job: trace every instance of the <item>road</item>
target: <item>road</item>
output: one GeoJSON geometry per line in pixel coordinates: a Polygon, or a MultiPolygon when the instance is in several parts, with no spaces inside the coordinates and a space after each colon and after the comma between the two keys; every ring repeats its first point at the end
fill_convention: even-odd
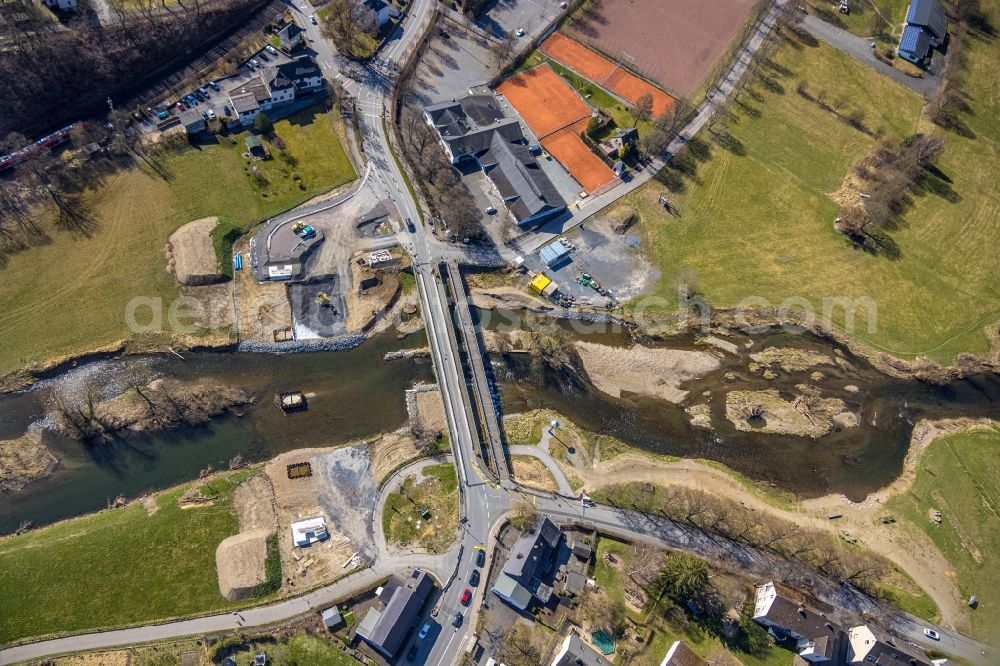
{"type": "MultiPolygon", "coordinates": [[[[853,34],[821,19],[813,14],[806,14],[801,21],[802,26],[816,37],[884,75],[913,90],[929,101],[937,95],[940,82],[940,75],[943,68],[944,58],[940,53],[936,53],[928,70],[922,78],[911,77],[876,58],[871,47],[872,41],[853,34]]],[[[884,43],[878,45],[879,50],[885,48],[884,43]]]]}
{"type": "MultiPolygon", "coordinates": [[[[407,232],[403,241],[411,255],[430,349],[446,413],[461,494],[460,515],[461,534],[457,546],[444,555],[393,555],[380,540],[378,557],[369,568],[303,596],[233,614],[225,614],[31,643],[0,651],[0,665],[67,652],[110,647],[273,624],[314,611],[372,585],[378,578],[418,566],[431,572],[445,585],[434,615],[440,628],[429,653],[421,660],[427,664],[453,665],[459,662],[486,586],[474,587],[475,597],[468,608],[458,601],[474,567],[474,548],[489,548],[490,535],[516,498],[534,502],[539,511],[562,523],[580,523],[628,538],[731,561],[762,576],[771,575],[781,565],[762,552],[676,523],[614,507],[599,506],[583,508],[577,500],[556,494],[524,494],[514,483],[492,484],[477,453],[478,441],[445,288],[436,270],[445,250],[427,233],[390,149],[383,118],[392,81],[374,68],[366,68],[357,81],[343,77],[343,72],[359,67],[338,56],[308,19],[311,10],[300,4],[290,3],[292,10],[302,15],[309,42],[328,77],[342,81],[356,101],[364,151],[371,169],[368,185],[393,202],[402,217],[413,222],[414,232],[407,232]],[[457,612],[464,616],[460,627],[454,627],[451,621],[457,612]]],[[[943,639],[939,644],[925,639],[921,622],[903,617],[895,628],[915,643],[954,654],[972,663],[983,663],[980,653],[986,646],[954,632],[939,628],[943,639]]],[[[395,62],[415,46],[417,36],[433,15],[433,0],[412,0],[408,16],[380,57],[381,62],[395,62]]],[[[819,590],[841,606],[863,611],[874,603],[856,591],[831,585],[819,590]]],[[[718,94],[728,94],[744,60],[740,56],[718,94]]],[[[377,502],[373,527],[378,535],[385,492],[394,486],[391,480],[377,502]]],[[[694,121],[698,128],[711,118],[711,104],[700,109],[694,121]]],[[[396,480],[428,463],[422,460],[396,474],[396,480]]],[[[749,46],[754,47],[762,42],[766,32],[755,34],[749,46]]],[[[687,127],[681,136],[692,136],[696,128],[687,127]]]]}

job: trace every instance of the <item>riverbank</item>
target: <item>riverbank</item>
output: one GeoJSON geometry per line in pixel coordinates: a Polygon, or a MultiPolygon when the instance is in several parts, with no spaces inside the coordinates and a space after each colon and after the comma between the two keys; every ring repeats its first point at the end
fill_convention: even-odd
{"type": "Polygon", "coordinates": [[[521,312],[559,320],[622,325],[636,339],[662,339],[688,332],[702,332],[710,339],[716,332],[755,333],[769,329],[783,329],[809,333],[842,347],[853,355],[863,359],[888,376],[899,379],[912,379],[934,383],[943,383],[981,373],[1000,373],[1000,323],[984,325],[983,331],[992,344],[990,350],[983,354],[961,353],[953,364],[942,365],[925,357],[908,360],[897,357],[839,329],[825,325],[815,316],[770,308],[713,308],[705,321],[700,313],[674,313],[669,317],[644,311],[621,309],[611,312],[580,308],[570,309],[560,308],[531,295],[509,287],[473,288],[470,295],[474,305],[485,310],[521,312]]]}
{"type": "Polygon", "coordinates": [[[621,484],[640,482],[702,491],[739,504],[746,510],[776,517],[799,526],[856,541],[874,553],[894,563],[927,594],[923,599],[916,589],[907,589],[904,580],[888,585],[884,591],[907,611],[968,633],[971,614],[953,578],[940,575],[954,566],[927,534],[904,528],[895,520],[887,521],[889,500],[908,495],[923,457],[934,441],[962,432],[995,432],[997,422],[989,419],[951,419],[921,422],[915,425],[902,473],[888,485],[856,503],[838,493],[804,500],[763,483],[755,482],[714,461],[674,458],[650,453],[611,438],[582,429],[557,412],[538,410],[528,413],[508,416],[503,423],[512,444],[536,444],[547,450],[577,492],[592,493],[621,484]],[[542,432],[554,418],[561,422],[554,435],[546,437],[542,432]],[[940,618],[935,618],[931,605],[935,606],[940,618]]]}

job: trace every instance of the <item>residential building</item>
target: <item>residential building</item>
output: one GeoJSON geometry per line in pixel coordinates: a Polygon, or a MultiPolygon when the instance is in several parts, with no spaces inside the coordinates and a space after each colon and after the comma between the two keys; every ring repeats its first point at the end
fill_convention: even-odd
{"type": "Polygon", "coordinates": [[[303,46],[304,42],[304,30],[294,22],[292,22],[280,29],[277,34],[281,49],[287,52],[292,52],[303,46]]]}
{"type": "Polygon", "coordinates": [[[325,540],[329,538],[325,517],[321,516],[305,519],[291,523],[290,527],[293,544],[297,547],[305,547],[317,542],[325,540]]]}
{"type": "Polygon", "coordinates": [[[564,210],[566,203],[529,149],[517,119],[507,118],[495,98],[490,95],[470,95],[461,99],[427,106],[424,110],[426,120],[436,131],[444,151],[454,165],[465,159],[476,159],[517,223],[523,227],[533,226],[564,210]]]}
{"type": "Polygon", "coordinates": [[[707,666],[707,662],[700,657],[689,648],[683,641],[678,640],[673,643],[659,666],[707,666]]]}
{"type": "Polygon", "coordinates": [[[371,608],[356,630],[357,635],[387,659],[392,660],[405,643],[407,638],[419,622],[422,611],[434,588],[434,583],[427,573],[420,570],[414,570],[404,582],[394,578],[383,588],[379,598],[385,604],[382,610],[371,608]]]}
{"type": "Polygon", "coordinates": [[[391,18],[398,18],[401,14],[394,6],[382,0],[362,0],[357,4],[358,8],[371,13],[376,27],[380,28],[386,24],[391,18]]]}
{"type": "Polygon", "coordinates": [[[842,664],[846,648],[846,635],[841,627],[822,614],[815,612],[800,601],[795,601],[772,581],[757,587],[753,620],[767,630],[776,641],[785,642],[806,662],[812,664],[842,664]]]}
{"type": "Polygon", "coordinates": [[[915,656],[900,648],[893,639],[888,637],[878,638],[874,632],[867,626],[861,625],[847,630],[848,642],[847,664],[855,665],[894,666],[931,666],[926,658],[915,656]]]}
{"type": "Polygon", "coordinates": [[[924,64],[931,55],[934,48],[940,48],[946,40],[948,27],[947,20],[944,10],[938,0],[912,0],[907,13],[906,25],[903,30],[897,50],[897,54],[902,58],[917,64],[924,64]]]}
{"type": "Polygon", "coordinates": [[[920,27],[928,36],[933,47],[938,48],[946,41],[948,25],[944,9],[938,0],[912,0],[908,10],[906,21],[906,25],[920,27]]]}
{"type": "Polygon", "coordinates": [[[507,603],[521,610],[526,610],[534,598],[543,603],[547,603],[551,597],[552,589],[545,581],[549,579],[562,536],[561,530],[546,516],[540,524],[523,532],[512,548],[503,569],[491,590],[507,603]]]}
{"type": "Polygon", "coordinates": [[[250,125],[258,112],[265,112],[291,103],[303,97],[308,97],[323,88],[323,76],[319,67],[310,56],[300,56],[292,61],[262,68],[259,74],[248,81],[229,90],[230,103],[242,125],[250,125]]]}
{"type": "Polygon", "coordinates": [[[564,640],[551,662],[551,666],[609,666],[614,662],[584,643],[576,633],[571,631],[564,640]]]}
{"type": "Polygon", "coordinates": [[[180,120],[185,129],[188,134],[196,134],[206,129],[207,124],[204,116],[198,110],[188,108],[180,113],[180,120]]]}

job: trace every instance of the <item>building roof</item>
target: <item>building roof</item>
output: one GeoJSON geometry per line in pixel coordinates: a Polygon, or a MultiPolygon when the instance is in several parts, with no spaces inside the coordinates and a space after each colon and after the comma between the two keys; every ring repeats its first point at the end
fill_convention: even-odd
{"type": "Polygon", "coordinates": [[[912,0],[908,11],[906,20],[909,25],[920,26],[929,30],[932,36],[939,40],[943,40],[947,32],[947,21],[944,10],[937,0],[912,0]]]}
{"type": "MultiPolygon", "coordinates": [[[[396,9],[383,0],[361,0],[358,4],[359,6],[363,6],[376,13],[381,11],[388,6],[393,11],[396,9]]],[[[397,15],[398,11],[396,11],[397,15]]]]}
{"type": "Polygon", "coordinates": [[[584,560],[589,560],[592,555],[593,550],[591,544],[582,540],[578,540],[574,545],[572,551],[577,558],[584,560]]]}
{"type": "Polygon", "coordinates": [[[321,77],[322,73],[318,64],[309,56],[304,55],[298,57],[291,61],[277,65],[275,68],[282,75],[294,83],[298,84],[307,78],[321,77]]]}
{"type": "Polygon", "coordinates": [[[321,617],[327,629],[332,629],[343,625],[344,622],[339,610],[336,606],[321,611],[321,617]]]}
{"type": "Polygon", "coordinates": [[[558,263],[569,254],[569,249],[561,240],[557,240],[542,248],[539,252],[539,256],[546,265],[550,267],[558,263]]]}
{"type": "Polygon", "coordinates": [[[571,571],[567,573],[564,587],[566,592],[570,594],[577,595],[583,591],[586,585],[587,578],[582,573],[575,571],[571,571]]]}
{"type": "Polygon", "coordinates": [[[564,641],[560,650],[552,662],[551,666],[609,666],[613,662],[583,642],[576,633],[570,633],[564,641]]]}
{"type": "Polygon", "coordinates": [[[543,273],[539,273],[530,281],[530,287],[538,293],[541,294],[544,289],[549,286],[552,280],[543,273]]]}
{"type": "Polygon", "coordinates": [[[703,666],[708,663],[691,650],[683,641],[678,640],[673,643],[659,666],[703,666]]]}
{"type": "Polygon", "coordinates": [[[244,142],[247,148],[251,149],[258,148],[262,148],[263,146],[262,142],[259,136],[251,134],[244,138],[244,142]]]}
{"type": "Polygon", "coordinates": [[[406,582],[393,592],[380,616],[368,635],[363,636],[370,642],[378,646],[388,655],[395,655],[403,643],[409,631],[416,625],[420,612],[434,587],[434,583],[427,573],[420,570],[414,570],[406,582]]]}
{"type": "Polygon", "coordinates": [[[530,530],[523,532],[514,545],[503,568],[503,572],[531,589],[538,585],[528,585],[529,581],[537,580],[548,571],[561,536],[559,528],[546,516],[539,525],[530,530]]]}
{"type": "Polygon", "coordinates": [[[518,120],[506,118],[496,99],[489,95],[471,95],[460,99],[427,106],[424,110],[442,139],[449,147],[453,156],[457,157],[479,153],[487,149],[494,133],[499,132],[510,142],[524,140],[518,120]]]}
{"type": "Polygon", "coordinates": [[[293,543],[297,546],[307,546],[317,541],[326,540],[329,536],[326,525],[325,517],[319,516],[291,523],[291,530],[293,543]]]}
{"type": "Polygon", "coordinates": [[[847,657],[847,663],[857,663],[872,664],[876,666],[931,666],[926,659],[912,655],[894,645],[889,644],[887,636],[880,638],[865,624],[849,629],[846,633],[849,646],[847,657]]]}
{"type": "Polygon", "coordinates": [[[493,133],[489,148],[479,159],[487,175],[491,179],[513,215],[519,223],[549,211],[561,210],[567,205],[525,145],[508,142],[498,133],[493,133]]]}
{"type": "Polygon", "coordinates": [[[305,31],[293,21],[278,31],[277,35],[281,41],[286,43],[294,40],[305,31]]]}
{"type": "Polygon", "coordinates": [[[186,109],[180,113],[180,119],[183,125],[187,127],[204,123],[204,118],[201,113],[193,109],[186,109]]]}
{"type": "Polygon", "coordinates": [[[229,97],[235,101],[234,96],[251,95],[259,104],[268,101],[271,97],[270,92],[264,79],[261,75],[257,75],[244,83],[236,86],[229,90],[229,97]]]}
{"type": "Polygon", "coordinates": [[[506,574],[501,573],[493,587],[493,591],[502,596],[513,601],[519,608],[527,608],[531,602],[532,596],[531,592],[514,579],[506,574]]]}
{"type": "Polygon", "coordinates": [[[917,59],[921,59],[925,58],[930,54],[931,48],[931,40],[929,36],[922,27],[914,25],[907,25],[904,28],[898,47],[898,52],[908,54],[917,59]]]}
{"type": "Polygon", "coordinates": [[[825,616],[781,594],[772,582],[758,587],[755,603],[754,620],[765,618],[772,624],[783,629],[812,640],[825,636],[832,636],[842,630],[840,626],[825,616]]]}

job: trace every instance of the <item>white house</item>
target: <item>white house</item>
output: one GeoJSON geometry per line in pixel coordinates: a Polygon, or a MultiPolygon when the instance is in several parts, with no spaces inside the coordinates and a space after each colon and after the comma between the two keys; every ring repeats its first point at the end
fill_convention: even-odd
{"type": "Polygon", "coordinates": [[[361,0],[357,6],[371,12],[373,15],[376,26],[380,28],[392,18],[396,18],[400,16],[400,12],[393,6],[383,0],[361,0]]]}
{"type": "Polygon", "coordinates": [[[259,74],[248,81],[229,90],[230,104],[243,125],[250,125],[258,112],[265,112],[291,103],[302,97],[306,97],[323,88],[323,78],[321,70],[309,56],[301,56],[294,60],[278,65],[263,68],[259,74]]]}
{"type": "Polygon", "coordinates": [[[301,547],[308,546],[318,541],[326,540],[329,536],[325,518],[320,516],[291,523],[291,529],[292,541],[295,546],[301,547]]]}

